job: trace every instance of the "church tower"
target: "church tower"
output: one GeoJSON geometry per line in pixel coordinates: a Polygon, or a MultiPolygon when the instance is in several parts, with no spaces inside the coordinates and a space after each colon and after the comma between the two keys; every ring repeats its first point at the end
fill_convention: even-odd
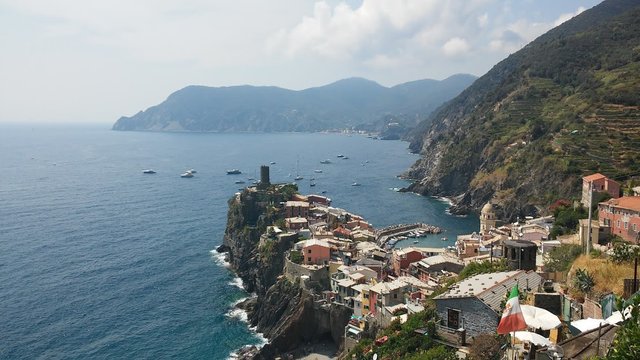
{"type": "Polygon", "coordinates": [[[480,218],[480,234],[483,235],[488,234],[489,230],[496,227],[496,216],[493,207],[489,201],[488,203],[484,205],[481,211],[480,218]]]}

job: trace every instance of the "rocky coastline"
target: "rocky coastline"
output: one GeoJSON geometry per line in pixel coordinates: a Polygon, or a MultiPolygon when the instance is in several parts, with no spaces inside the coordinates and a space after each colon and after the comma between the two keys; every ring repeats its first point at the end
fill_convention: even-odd
{"type": "Polygon", "coordinates": [[[294,189],[273,189],[268,191],[252,191],[248,189],[236,194],[229,202],[227,225],[222,245],[217,248],[218,252],[225,253],[231,268],[242,280],[246,291],[256,295],[236,305],[247,312],[249,324],[270,341],[262,347],[250,346],[244,347],[237,352],[238,359],[272,359],[278,356],[285,358],[295,358],[303,353],[305,348],[322,341],[330,341],[340,347],[345,326],[352,313],[343,306],[319,302],[312,292],[300,285],[299,281],[291,281],[283,275],[286,254],[298,237],[283,237],[273,240],[267,250],[265,246],[260,247],[260,238],[268,226],[285,217],[275,205],[286,201],[294,189]]]}

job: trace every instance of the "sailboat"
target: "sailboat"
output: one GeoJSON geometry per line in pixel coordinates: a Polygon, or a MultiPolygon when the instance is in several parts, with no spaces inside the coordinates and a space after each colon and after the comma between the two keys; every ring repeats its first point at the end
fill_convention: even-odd
{"type": "Polygon", "coordinates": [[[299,157],[297,161],[296,173],[296,177],[293,179],[296,181],[304,179],[299,173],[299,157]]]}

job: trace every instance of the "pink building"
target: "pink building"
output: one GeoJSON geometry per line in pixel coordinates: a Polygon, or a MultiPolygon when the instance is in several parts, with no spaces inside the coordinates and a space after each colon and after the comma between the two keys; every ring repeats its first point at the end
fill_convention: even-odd
{"type": "Polygon", "coordinates": [[[325,265],[329,263],[330,257],[331,246],[328,242],[324,240],[311,239],[305,241],[302,250],[302,254],[304,257],[303,264],[308,265],[325,265]]]}
{"type": "Polygon", "coordinates": [[[596,192],[608,192],[614,199],[620,197],[620,184],[613,180],[609,179],[605,176],[599,173],[596,173],[591,175],[583,177],[582,196],[581,202],[584,206],[588,208],[589,204],[589,196],[590,186],[596,192]]]}
{"type": "Polygon", "coordinates": [[[407,270],[411,263],[419,261],[424,258],[422,252],[414,248],[406,248],[394,251],[392,261],[392,265],[394,273],[398,276],[402,275],[403,270],[407,270]]]}
{"type": "Polygon", "coordinates": [[[611,227],[611,234],[619,236],[626,241],[634,243],[640,242],[639,231],[640,233],[640,197],[634,196],[630,197],[622,197],[615,199],[611,199],[605,202],[599,203],[598,208],[598,213],[600,224],[611,227]]]}

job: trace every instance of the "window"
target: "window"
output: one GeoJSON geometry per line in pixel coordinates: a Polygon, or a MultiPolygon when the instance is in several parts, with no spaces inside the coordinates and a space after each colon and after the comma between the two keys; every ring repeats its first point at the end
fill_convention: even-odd
{"type": "Polygon", "coordinates": [[[460,310],[451,309],[447,309],[447,325],[449,328],[458,329],[460,324],[460,310]]]}
{"type": "Polygon", "coordinates": [[[637,226],[638,225],[634,224],[633,224],[632,228],[633,226],[633,231],[637,232],[637,226]]]}
{"type": "Polygon", "coordinates": [[[309,262],[311,262],[311,257],[308,257],[307,260],[309,262]]]}
{"type": "Polygon", "coordinates": [[[616,225],[619,229],[620,226],[620,220],[617,220],[616,225]]]}
{"type": "Polygon", "coordinates": [[[628,229],[628,223],[626,220],[624,223],[624,229],[628,229]]]}
{"type": "Polygon", "coordinates": [[[311,254],[312,250],[310,249],[308,249],[308,254],[311,254]]]}
{"type": "Polygon", "coordinates": [[[397,299],[398,295],[397,293],[394,293],[394,299],[397,299]]]}

